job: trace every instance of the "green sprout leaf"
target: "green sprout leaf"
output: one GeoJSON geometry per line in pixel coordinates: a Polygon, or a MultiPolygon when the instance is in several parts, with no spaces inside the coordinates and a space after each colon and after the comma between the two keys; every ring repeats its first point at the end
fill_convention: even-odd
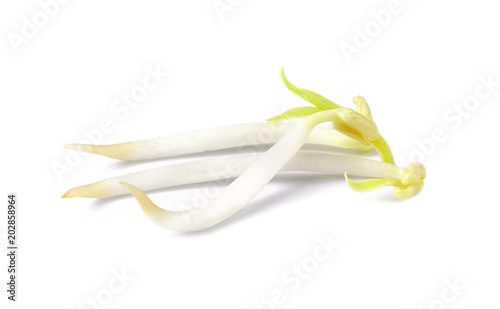
{"type": "Polygon", "coordinates": [[[307,106],[309,107],[301,107],[293,108],[287,111],[282,114],[266,120],[266,121],[271,122],[281,121],[291,119],[304,118],[318,112],[323,110],[316,107],[311,107],[307,106]]]}
{"type": "Polygon", "coordinates": [[[360,192],[366,192],[374,190],[381,188],[385,186],[393,186],[397,185],[398,181],[394,179],[370,179],[358,181],[353,181],[349,179],[346,172],[344,176],[349,187],[354,190],[360,192]]]}
{"type": "Polygon", "coordinates": [[[424,180],[426,176],[426,171],[424,166],[418,162],[412,162],[404,171],[401,179],[380,179],[382,178],[374,179],[370,179],[358,181],[353,181],[349,179],[346,172],[344,175],[348,186],[352,189],[359,192],[365,192],[374,190],[386,186],[393,186],[393,193],[398,199],[403,200],[410,199],[417,195],[422,191],[424,184],[424,180]]]}
{"type": "MultiPolygon", "coordinates": [[[[371,111],[364,97],[360,96],[354,97],[353,101],[356,106],[357,112],[349,108],[345,108],[312,91],[297,87],[288,80],[282,66],[281,73],[282,79],[288,89],[297,95],[315,106],[316,107],[301,107],[291,109],[280,115],[266,120],[269,122],[273,122],[299,118],[306,118],[316,113],[329,110],[336,110],[335,119],[332,119],[332,124],[335,129],[346,136],[358,142],[363,149],[368,150],[373,147],[380,155],[383,162],[395,164],[392,153],[386,140],[380,134],[372,117],[371,111]]],[[[370,182],[369,185],[378,185],[380,181],[370,182]]]]}
{"type": "Polygon", "coordinates": [[[304,89],[297,87],[290,82],[287,78],[284,71],[284,67],[282,67],[281,74],[282,79],[285,84],[289,90],[303,99],[312,104],[321,110],[326,110],[340,108],[341,106],[318,94],[312,91],[304,89]]]}

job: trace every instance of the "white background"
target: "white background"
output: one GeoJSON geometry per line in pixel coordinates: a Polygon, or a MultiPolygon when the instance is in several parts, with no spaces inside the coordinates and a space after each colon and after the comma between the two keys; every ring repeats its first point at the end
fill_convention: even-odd
{"type": "MultiPolygon", "coordinates": [[[[1,193],[17,192],[19,205],[19,301],[15,304],[6,300],[7,262],[5,253],[0,257],[2,308],[91,308],[87,302],[94,297],[102,308],[260,308],[330,308],[499,308],[500,234],[498,194],[498,84],[474,106],[472,98],[482,78],[500,81],[499,11],[491,0],[455,1],[401,0],[382,26],[374,18],[393,4],[389,1],[264,1],[247,0],[227,2],[233,8],[219,15],[212,1],[75,1],[64,4],[21,45],[12,44],[12,36],[21,36],[26,21],[38,16],[43,23],[43,11],[38,1],[2,1],[0,5],[0,81],[2,161],[1,193]],[[278,75],[282,65],[294,84],[316,91],[341,104],[352,107],[352,96],[365,96],[380,130],[389,143],[399,164],[414,158],[424,162],[428,172],[425,189],[414,199],[399,203],[388,188],[362,194],[351,191],[341,177],[310,174],[280,174],[243,211],[221,225],[202,233],[182,234],[161,229],[149,222],[131,196],[103,200],[59,198],[69,188],[132,171],[198,157],[131,164],[97,156],[87,156],[59,178],[53,166],[66,163],[69,153],[62,145],[85,140],[85,132],[96,132],[102,119],[110,119],[113,128],[102,134],[102,143],[122,142],[235,123],[258,122],[291,108],[307,104],[287,90],[278,75]],[[147,67],[159,68],[170,75],[126,116],[112,109],[113,103],[142,83],[147,67]],[[295,266],[315,265],[311,259],[320,240],[330,238],[341,245],[330,256],[296,284],[282,281],[295,266]],[[359,49],[347,58],[341,48],[343,42],[359,49]],[[126,284],[113,281],[117,272],[126,272],[126,284]],[[268,302],[276,291],[283,293],[276,305],[268,302]],[[443,135],[437,142],[429,142],[436,130],[443,135]],[[363,43],[359,31],[371,35],[363,43]],[[449,285],[459,284],[457,291],[449,290],[449,285]],[[121,291],[110,292],[109,283],[121,291]]],[[[206,184],[153,192],[150,197],[165,209],[191,202],[195,193],[207,188],[206,184]]],[[[2,207],[1,223],[2,247],[6,248],[6,209],[2,207]]]]}

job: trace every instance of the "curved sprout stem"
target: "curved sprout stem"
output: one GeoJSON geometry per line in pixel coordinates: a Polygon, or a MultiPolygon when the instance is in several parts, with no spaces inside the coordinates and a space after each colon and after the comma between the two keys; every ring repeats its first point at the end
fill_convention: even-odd
{"type": "Polygon", "coordinates": [[[121,182],[120,184],[136,198],[146,216],[156,224],[166,229],[178,231],[196,231],[209,228],[225,220],[239,211],[274,177],[297,152],[306,141],[315,126],[324,122],[331,121],[335,114],[335,110],[328,110],[314,114],[303,120],[294,127],[281,139],[252,164],[217,196],[208,203],[200,207],[181,211],[168,211],[154,204],[143,191],[131,184],[121,182]]]}

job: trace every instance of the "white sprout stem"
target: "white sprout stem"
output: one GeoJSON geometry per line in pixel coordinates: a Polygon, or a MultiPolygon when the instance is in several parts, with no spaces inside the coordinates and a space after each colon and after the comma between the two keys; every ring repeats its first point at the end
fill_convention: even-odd
{"type": "Polygon", "coordinates": [[[229,185],[221,191],[219,195],[200,208],[193,208],[181,211],[168,211],[155,205],[142,190],[125,182],[120,182],[138,201],[144,213],[156,224],[166,229],[178,231],[197,231],[211,227],[225,220],[243,208],[285,165],[298,151],[306,141],[311,132],[316,125],[329,121],[334,118],[336,110],[327,110],[312,115],[303,120],[294,127],[281,139],[259,158],[243,173],[229,185]]]}
{"type": "MultiPolygon", "coordinates": [[[[110,178],[71,189],[62,197],[66,198],[73,197],[100,198],[129,194],[119,183],[124,182],[133,184],[142,190],[147,191],[174,186],[206,182],[238,177],[253,163],[260,157],[262,153],[241,153],[222,156],[177,164],[173,164],[110,178]]],[[[297,171],[317,172],[335,175],[343,175],[346,171],[349,175],[369,178],[383,178],[400,179],[404,169],[388,163],[354,156],[315,152],[297,152],[294,157],[287,162],[280,172],[297,171]]]]}
{"type": "MultiPolygon", "coordinates": [[[[255,123],[231,125],[188,132],[169,136],[138,141],[107,145],[75,144],[64,145],[66,149],[93,153],[121,160],[144,160],[177,156],[247,146],[274,144],[293,128],[296,124],[278,122],[276,123],[255,123]]],[[[315,145],[324,145],[345,148],[359,148],[366,149],[361,143],[330,128],[316,127],[306,142],[315,145]]]]}

